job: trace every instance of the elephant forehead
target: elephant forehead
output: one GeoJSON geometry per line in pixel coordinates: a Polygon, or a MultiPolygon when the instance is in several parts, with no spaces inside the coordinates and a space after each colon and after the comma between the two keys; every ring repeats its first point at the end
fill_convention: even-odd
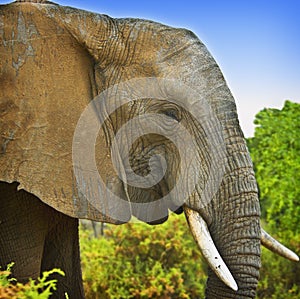
{"type": "Polygon", "coordinates": [[[103,220],[102,215],[96,215],[95,211],[83,200],[79,200],[75,185],[72,162],[72,144],[75,127],[82,112],[96,94],[96,86],[94,80],[94,70],[93,61],[84,48],[80,46],[66,30],[58,26],[56,22],[46,17],[31,5],[9,5],[0,7],[0,154],[0,180],[8,182],[16,181],[20,183],[20,187],[32,193],[51,206],[60,211],[71,216],[80,217],[88,217],[92,213],[95,220],[103,220]]]}

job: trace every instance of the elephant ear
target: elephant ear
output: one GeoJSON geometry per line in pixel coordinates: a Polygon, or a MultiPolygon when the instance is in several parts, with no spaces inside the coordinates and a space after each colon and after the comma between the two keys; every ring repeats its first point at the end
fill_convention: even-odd
{"type": "MultiPolygon", "coordinates": [[[[94,97],[102,90],[103,79],[100,72],[95,71],[95,57],[93,57],[93,49],[101,49],[101,35],[98,31],[99,41],[91,39],[90,36],[95,36],[95,30],[102,30],[109,22],[107,17],[83,11],[50,4],[14,3],[0,6],[0,163],[0,181],[19,183],[19,189],[24,189],[38,197],[47,204],[69,216],[109,222],[117,222],[106,211],[108,207],[106,195],[89,189],[88,182],[81,182],[87,190],[78,190],[78,181],[75,177],[72,159],[72,149],[74,132],[81,114],[94,97]]],[[[101,166],[99,171],[105,184],[113,183],[118,180],[109,159],[110,151],[105,139],[104,132],[100,131],[97,138],[96,163],[101,166]]],[[[120,205],[122,212],[121,218],[125,223],[130,217],[128,203],[124,201],[120,205]]],[[[122,188],[120,183],[113,185],[120,189],[113,192],[119,193],[122,188]]],[[[75,165],[79,170],[81,165],[75,165]]]]}

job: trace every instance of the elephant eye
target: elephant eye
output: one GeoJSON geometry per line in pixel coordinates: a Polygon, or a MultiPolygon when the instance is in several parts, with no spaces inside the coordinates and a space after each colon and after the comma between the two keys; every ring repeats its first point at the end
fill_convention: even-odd
{"type": "Polygon", "coordinates": [[[178,112],[176,109],[170,109],[163,111],[163,115],[164,114],[169,117],[177,121],[177,122],[181,122],[179,121],[181,120],[178,112]]]}

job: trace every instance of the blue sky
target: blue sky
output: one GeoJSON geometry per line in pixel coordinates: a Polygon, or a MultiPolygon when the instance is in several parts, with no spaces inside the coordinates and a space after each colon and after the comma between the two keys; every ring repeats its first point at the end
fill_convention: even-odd
{"type": "MultiPolygon", "coordinates": [[[[105,0],[93,1],[57,0],[56,3],[107,14],[113,17],[136,17],[154,20],[176,27],[182,27],[190,29],[204,42],[219,64],[230,88],[236,99],[242,129],[247,137],[253,134],[253,124],[254,116],[257,112],[265,107],[281,108],[285,100],[289,99],[296,102],[300,102],[300,0],[254,0],[250,1],[232,0],[211,0],[159,1],[155,0],[147,1],[131,1],[105,0]]],[[[7,3],[11,1],[0,1],[0,3],[7,3]]]]}

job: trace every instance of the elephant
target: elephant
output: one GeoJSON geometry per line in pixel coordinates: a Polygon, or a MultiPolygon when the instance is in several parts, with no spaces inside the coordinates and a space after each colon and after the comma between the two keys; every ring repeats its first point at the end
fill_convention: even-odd
{"type": "Polygon", "coordinates": [[[275,240],[261,228],[258,190],[251,160],[239,122],[234,99],[217,64],[203,43],[189,30],[176,28],[146,20],[125,18],[118,19],[41,0],[23,0],[0,6],[0,116],[0,229],[0,267],[14,261],[13,276],[22,281],[38,277],[44,269],[61,268],[66,275],[58,280],[58,288],[52,298],[63,298],[66,292],[70,298],[84,298],[81,274],[78,229],[78,218],[120,225],[135,219],[153,225],[166,221],[170,212],[184,213],[193,236],[209,266],[205,298],[254,298],[259,276],[261,243],[272,251],[297,262],[298,256],[275,240]]]}

